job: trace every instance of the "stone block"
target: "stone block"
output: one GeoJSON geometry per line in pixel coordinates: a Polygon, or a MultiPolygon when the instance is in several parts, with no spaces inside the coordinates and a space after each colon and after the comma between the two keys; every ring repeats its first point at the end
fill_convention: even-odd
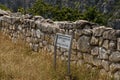
{"type": "Polygon", "coordinates": [[[26,40],[29,44],[31,41],[31,37],[26,37],[26,40]]]}
{"type": "Polygon", "coordinates": [[[110,41],[109,45],[109,49],[112,50],[116,50],[116,48],[117,46],[115,41],[110,41]]]}
{"type": "Polygon", "coordinates": [[[103,37],[100,37],[99,40],[99,46],[102,46],[104,40],[103,37]]]}
{"type": "Polygon", "coordinates": [[[51,28],[49,24],[47,27],[47,33],[52,34],[53,33],[53,29],[52,26],[51,28]]]}
{"type": "Polygon", "coordinates": [[[48,42],[47,41],[43,41],[43,46],[46,46],[48,42]]]}
{"type": "Polygon", "coordinates": [[[86,53],[86,52],[90,53],[91,48],[90,43],[90,37],[85,36],[81,36],[78,41],[78,45],[77,43],[78,47],[78,48],[81,52],[86,53]]]}
{"type": "Polygon", "coordinates": [[[103,38],[106,39],[112,40],[116,40],[116,34],[115,30],[111,29],[107,30],[103,33],[103,38]]]}
{"type": "Polygon", "coordinates": [[[120,52],[118,51],[114,52],[111,52],[113,53],[109,56],[109,60],[113,62],[120,62],[120,52]]]}
{"type": "Polygon", "coordinates": [[[41,41],[39,44],[40,49],[41,48],[43,48],[43,43],[41,41]]]}
{"type": "Polygon", "coordinates": [[[76,51],[77,47],[77,43],[75,39],[73,39],[72,44],[72,49],[75,49],[76,51]]]}
{"type": "Polygon", "coordinates": [[[115,72],[120,70],[120,64],[118,63],[112,63],[110,66],[110,70],[112,73],[116,73],[115,72]]]}
{"type": "Polygon", "coordinates": [[[93,45],[98,45],[99,40],[93,36],[91,39],[90,44],[93,45]]]}
{"type": "Polygon", "coordinates": [[[95,57],[94,56],[92,63],[93,65],[99,67],[97,68],[101,68],[102,67],[101,62],[101,60],[95,57]]]}
{"type": "Polygon", "coordinates": [[[99,53],[98,58],[101,59],[108,60],[108,56],[107,52],[104,48],[100,47],[99,49],[99,53]]]}
{"type": "Polygon", "coordinates": [[[94,28],[93,31],[93,35],[97,37],[101,37],[102,36],[104,31],[105,31],[105,27],[103,26],[98,27],[100,28],[94,28]]]}
{"type": "Polygon", "coordinates": [[[120,80],[120,70],[116,72],[114,74],[114,80],[120,80]]]}
{"type": "Polygon", "coordinates": [[[106,49],[108,49],[109,44],[109,40],[104,40],[102,46],[103,47],[106,49]]]}
{"type": "Polygon", "coordinates": [[[91,52],[92,55],[95,56],[99,55],[99,47],[96,47],[92,49],[91,52]]]}
{"type": "Polygon", "coordinates": [[[102,60],[102,64],[103,68],[107,71],[109,71],[110,67],[109,68],[110,62],[108,61],[102,60]]]}
{"type": "Polygon", "coordinates": [[[33,49],[32,47],[33,51],[38,52],[39,46],[39,44],[33,44],[33,49]]]}
{"type": "Polygon", "coordinates": [[[74,36],[77,41],[79,38],[82,34],[82,30],[77,30],[76,29],[75,34],[74,36]]]}
{"type": "Polygon", "coordinates": [[[38,28],[36,31],[36,35],[38,39],[39,38],[41,37],[41,32],[38,28]]]}
{"type": "Polygon", "coordinates": [[[92,30],[90,29],[83,29],[82,32],[82,34],[88,36],[92,36],[92,30]]]}

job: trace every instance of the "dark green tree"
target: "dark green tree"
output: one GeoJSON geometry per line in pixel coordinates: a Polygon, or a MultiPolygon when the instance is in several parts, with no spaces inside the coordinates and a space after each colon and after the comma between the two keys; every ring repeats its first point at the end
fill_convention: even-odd
{"type": "Polygon", "coordinates": [[[83,14],[83,19],[94,22],[101,24],[106,24],[107,22],[107,16],[106,16],[100,12],[98,11],[96,7],[88,7],[90,8],[86,8],[86,10],[83,14]]]}

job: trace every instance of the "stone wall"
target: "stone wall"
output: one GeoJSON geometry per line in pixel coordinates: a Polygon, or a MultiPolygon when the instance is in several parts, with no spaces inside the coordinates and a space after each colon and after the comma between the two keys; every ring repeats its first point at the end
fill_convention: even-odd
{"type": "MultiPolygon", "coordinates": [[[[15,42],[19,39],[21,39],[27,43],[34,51],[39,51],[39,49],[43,49],[49,51],[47,52],[53,53],[54,51],[54,42],[56,33],[61,33],[66,34],[73,35],[73,40],[72,45],[71,62],[77,64],[75,65],[80,65],[85,64],[92,68],[94,68],[96,67],[100,69],[100,73],[102,74],[106,74],[104,73],[111,75],[115,77],[115,80],[120,80],[120,30],[115,30],[111,28],[103,26],[100,26],[96,24],[83,20],[79,20],[74,22],[66,21],[53,21],[49,19],[44,19],[44,18],[40,16],[21,15],[17,16],[19,15],[5,15],[0,17],[0,31],[9,36],[9,38],[11,38],[13,42],[15,42]]],[[[61,48],[57,48],[57,56],[63,60],[67,60],[68,58],[68,54],[66,49],[61,48]]]]}

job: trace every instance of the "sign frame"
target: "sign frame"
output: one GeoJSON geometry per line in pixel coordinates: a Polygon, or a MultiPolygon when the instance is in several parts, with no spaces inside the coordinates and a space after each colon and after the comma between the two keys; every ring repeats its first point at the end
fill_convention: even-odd
{"type": "Polygon", "coordinates": [[[68,70],[67,70],[67,73],[69,77],[71,75],[71,70],[70,70],[71,47],[72,47],[72,40],[73,40],[73,35],[67,35],[67,34],[56,33],[55,42],[54,42],[54,68],[56,70],[56,56],[57,56],[57,47],[66,48],[68,50],[68,63],[67,62],[68,70]],[[64,45],[59,45],[63,43],[58,44],[58,42],[57,41],[61,41],[61,40],[59,40],[59,36],[61,36],[61,38],[63,38],[64,41],[65,41],[65,42],[62,42],[65,43],[66,42],[67,44],[68,42],[66,42],[67,38],[70,38],[68,39],[69,40],[69,44],[68,45],[66,44],[67,45],[67,47],[64,46],[64,45]],[[65,38],[66,40],[64,40],[65,38]]]}

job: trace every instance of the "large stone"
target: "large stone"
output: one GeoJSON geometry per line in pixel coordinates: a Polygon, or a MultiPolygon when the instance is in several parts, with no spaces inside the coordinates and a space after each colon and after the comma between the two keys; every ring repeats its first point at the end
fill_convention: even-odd
{"type": "Polygon", "coordinates": [[[109,46],[110,51],[111,50],[115,50],[117,46],[116,42],[114,41],[110,41],[109,46]]]}
{"type": "Polygon", "coordinates": [[[100,37],[99,40],[99,46],[102,46],[104,40],[103,37],[100,37]]]}
{"type": "Polygon", "coordinates": [[[53,29],[53,32],[54,34],[60,32],[60,29],[59,29],[55,27],[51,28],[53,29]]]}
{"type": "Polygon", "coordinates": [[[98,58],[107,60],[108,58],[108,56],[107,52],[104,48],[100,47],[99,49],[99,53],[98,58]]]}
{"type": "Polygon", "coordinates": [[[102,36],[104,31],[105,31],[105,27],[103,26],[99,26],[101,27],[94,28],[93,31],[93,35],[97,37],[98,37],[102,36]]]}
{"type": "Polygon", "coordinates": [[[116,80],[120,80],[120,71],[116,71],[118,72],[114,73],[114,79],[116,80]]]}
{"type": "Polygon", "coordinates": [[[39,47],[42,48],[43,48],[43,43],[41,42],[39,42],[39,47]]]}
{"type": "Polygon", "coordinates": [[[92,26],[95,25],[96,25],[96,24],[89,22],[85,20],[78,20],[74,23],[77,25],[73,28],[76,29],[92,29],[92,26]]]}
{"type": "Polygon", "coordinates": [[[94,56],[92,63],[93,65],[99,67],[97,68],[101,68],[102,67],[101,62],[101,60],[95,57],[94,56]]]}
{"type": "Polygon", "coordinates": [[[36,31],[36,35],[38,39],[39,38],[41,37],[41,32],[38,28],[36,31]]]}
{"type": "Polygon", "coordinates": [[[118,51],[114,52],[111,52],[113,53],[109,56],[109,60],[113,62],[120,62],[120,52],[118,51]]]}
{"type": "Polygon", "coordinates": [[[107,71],[109,71],[110,67],[109,69],[110,62],[108,61],[102,60],[102,64],[103,68],[107,71]]]}
{"type": "Polygon", "coordinates": [[[113,73],[119,70],[120,70],[120,64],[118,63],[112,63],[110,66],[110,71],[113,73]]]}
{"type": "Polygon", "coordinates": [[[90,37],[85,36],[81,36],[78,41],[78,48],[80,51],[84,53],[85,52],[91,53],[90,52],[90,48],[91,50],[90,43],[90,37]]]}
{"type": "Polygon", "coordinates": [[[90,29],[83,29],[82,32],[83,35],[90,36],[92,35],[92,30],[90,29]]]}
{"type": "Polygon", "coordinates": [[[75,49],[76,51],[77,47],[77,43],[75,39],[73,39],[72,42],[72,49],[75,49]]]}
{"type": "Polygon", "coordinates": [[[99,40],[97,38],[93,37],[92,36],[90,43],[92,45],[98,45],[99,40]]]}
{"type": "Polygon", "coordinates": [[[103,38],[106,39],[112,40],[116,40],[116,34],[115,30],[109,29],[111,30],[106,30],[103,34],[103,38]]]}
{"type": "Polygon", "coordinates": [[[46,46],[48,42],[47,41],[43,41],[43,45],[46,46]]]}
{"type": "MultiPolygon", "coordinates": [[[[36,33],[35,29],[31,29],[31,36],[32,36],[36,37],[36,33]]],[[[24,30],[23,33],[25,33],[24,30]]]]}
{"type": "Polygon", "coordinates": [[[76,29],[75,34],[74,36],[77,41],[79,38],[82,34],[82,30],[77,30],[76,29]]]}
{"type": "Polygon", "coordinates": [[[108,49],[109,44],[109,40],[104,40],[102,47],[105,47],[103,48],[108,49]]]}
{"type": "Polygon", "coordinates": [[[29,44],[31,41],[31,37],[26,37],[26,40],[29,44]]]}
{"type": "Polygon", "coordinates": [[[96,47],[91,50],[91,54],[94,56],[97,56],[99,53],[99,47],[96,47]]]}
{"type": "Polygon", "coordinates": [[[49,26],[48,24],[47,29],[47,33],[51,34],[52,32],[53,34],[53,29],[50,24],[49,26]]]}
{"type": "Polygon", "coordinates": [[[39,44],[34,44],[32,49],[34,50],[32,51],[38,52],[39,44]]]}

